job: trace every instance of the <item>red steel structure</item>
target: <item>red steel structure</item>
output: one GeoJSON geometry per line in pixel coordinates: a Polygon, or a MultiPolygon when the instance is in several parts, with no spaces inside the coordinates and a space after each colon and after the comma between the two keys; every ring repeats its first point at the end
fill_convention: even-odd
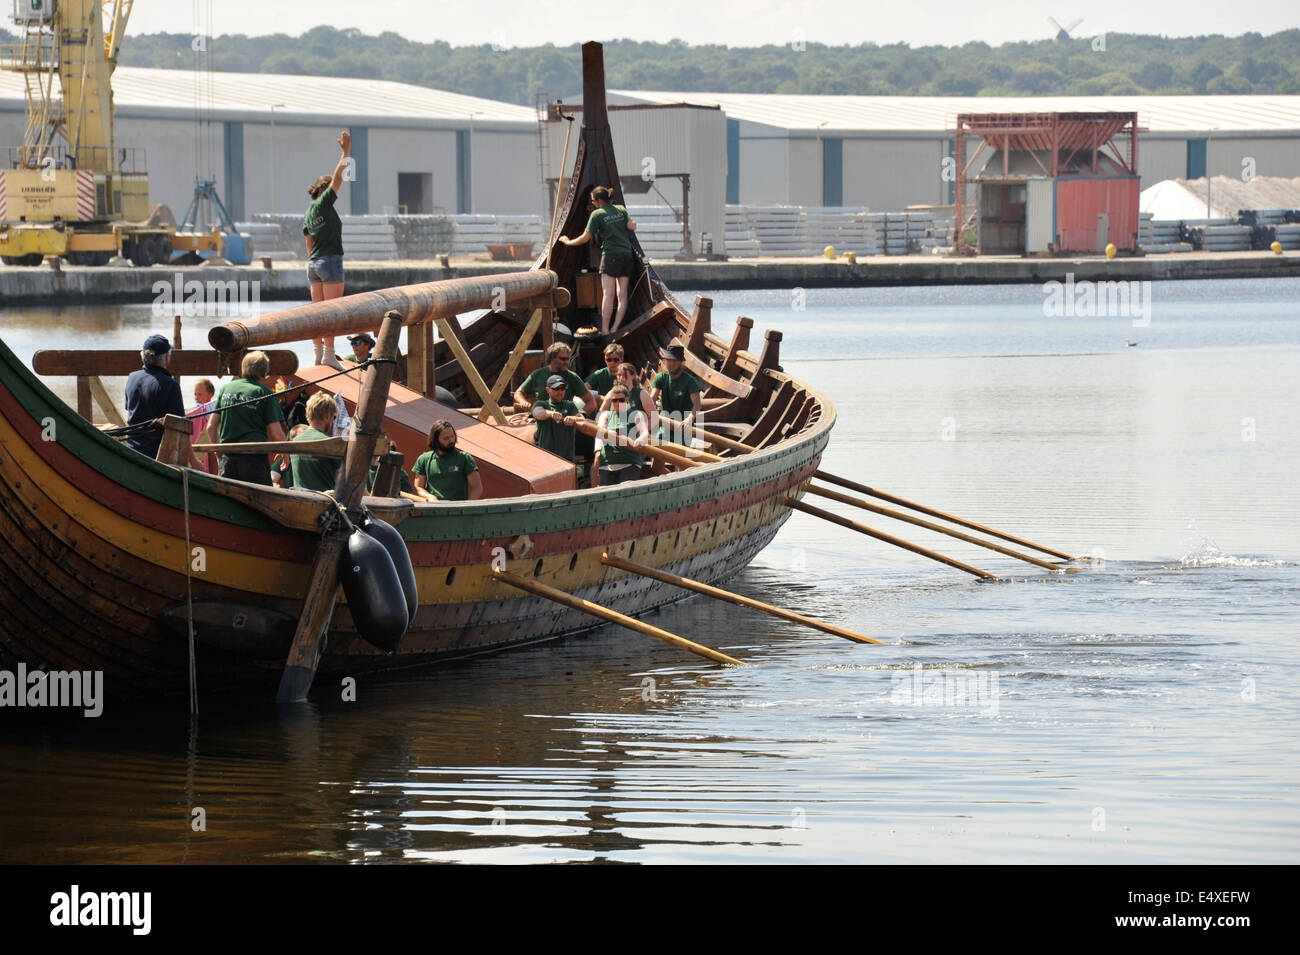
{"type": "Polygon", "coordinates": [[[1001,151],[1003,181],[1017,177],[1011,170],[1012,152],[1028,155],[1045,177],[1056,179],[1104,175],[1137,176],[1138,132],[1136,112],[1021,113],[958,114],[954,130],[956,179],[954,218],[955,227],[954,250],[959,253],[970,251],[965,240],[969,185],[980,181],[969,174],[986,149],[1001,151]],[[979,137],[979,144],[968,160],[966,156],[967,138],[979,137]],[[1102,159],[1109,160],[1117,169],[1102,170],[1102,159]],[[1117,137],[1128,139],[1126,151],[1115,141],[1117,137]],[[1086,173],[1079,165],[1086,161],[1086,173]]]}

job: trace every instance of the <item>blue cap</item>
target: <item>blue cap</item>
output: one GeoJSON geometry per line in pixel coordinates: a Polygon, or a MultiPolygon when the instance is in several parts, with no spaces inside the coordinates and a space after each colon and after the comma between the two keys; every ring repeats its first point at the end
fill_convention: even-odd
{"type": "Polygon", "coordinates": [[[158,355],[162,355],[166,354],[172,349],[169,341],[165,336],[155,334],[148,337],[143,344],[142,350],[153,352],[158,355]]]}

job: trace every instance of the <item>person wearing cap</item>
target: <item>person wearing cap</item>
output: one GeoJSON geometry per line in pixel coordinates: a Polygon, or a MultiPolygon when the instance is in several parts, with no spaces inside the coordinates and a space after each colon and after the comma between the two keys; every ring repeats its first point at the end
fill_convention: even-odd
{"type": "Polygon", "coordinates": [[[698,419],[702,409],[702,396],[705,389],[698,379],[684,369],[685,348],[679,344],[672,344],[659,352],[665,367],[652,381],[651,390],[652,399],[659,403],[662,418],[670,418],[674,421],[681,421],[681,429],[685,430],[698,419]]]}
{"type": "MultiPolygon", "coordinates": [[[[128,376],[125,393],[125,407],[128,426],[142,424],[169,414],[184,416],[185,412],[179,383],[168,370],[171,358],[171,347],[168,339],[160,335],[151,335],[145,340],[141,352],[142,368],[128,376]]],[[[156,459],[163,433],[160,429],[142,429],[127,437],[126,444],[133,449],[152,458],[156,459]]],[[[197,466],[197,461],[192,459],[191,466],[197,466]]]]}
{"type": "Polygon", "coordinates": [[[593,414],[597,406],[596,400],[581,378],[568,367],[573,353],[569,345],[555,341],[545,352],[546,364],[531,372],[514,394],[515,409],[519,411],[528,411],[546,400],[546,390],[549,379],[555,376],[561,377],[565,385],[564,397],[575,402],[581,402],[586,413],[593,414]]]}
{"type": "Polygon", "coordinates": [[[368,360],[376,340],[366,332],[355,336],[349,340],[353,350],[353,354],[345,358],[345,360],[356,364],[361,364],[368,360]]]}
{"type": "Polygon", "coordinates": [[[554,374],[546,381],[547,399],[539,402],[533,407],[532,415],[536,422],[534,440],[537,446],[572,462],[576,461],[575,446],[575,426],[581,418],[581,413],[575,403],[565,397],[566,378],[559,374],[554,374]]]}

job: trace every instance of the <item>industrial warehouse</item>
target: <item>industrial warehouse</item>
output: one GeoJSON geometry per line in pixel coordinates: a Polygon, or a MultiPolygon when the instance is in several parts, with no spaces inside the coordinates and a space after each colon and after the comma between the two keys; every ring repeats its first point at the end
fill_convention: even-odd
{"type": "MultiPolygon", "coordinates": [[[[1031,97],[1021,98],[754,95],[611,91],[610,121],[626,200],[643,228],[638,237],[651,257],[808,255],[834,243],[866,255],[948,249],[953,243],[952,217],[958,176],[956,122],[963,115],[1136,114],[1135,188],[1144,191],[1167,180],[1198,180],[1209,174],[1240,180],[1300,178],[1300,96],[1031,97]]],[[[343,126],[352,131],[354,166],[339,211],[367,219],[350,223],[351,253],[358,258],[407,258],[436,253],[471,254],[497,242],[528,250],[544,241],[546,212],[575,152],[565,148],[567,117],[581,118],[580,96],[557,96],[537,109],[393,82],[270,74],[211,73],[120,67],[113,76],[118,145],[140,153],[149,173],[149,199],[179,213],[190,204],[197,180],[212,180],[231,217],[253,232],[257,252],[283,258],[297,254],[296,219],[306,205],[306,186],[333,161],[334,140],[343,126]]],[[[0,74],[0,143],[21,143],[26,105],[22,77],[5,71],[0,74]]],[[[1027,245],[1022,228],[984,242],[993,232],[980,229],[980,251],[1041,252],[1050,242],[1027,245]]],[[[1144,238],[1154,250],[1181,244],[1172,232],[1144,238]]],[[[982,179],[997,150],[985,150],[971,181],[982,179]]],[[[977,136],[969,136],[964,156],[977,154],[977,136]]],[[[1033,167],[1013,171],[1033,179],[1033,167]]]]}

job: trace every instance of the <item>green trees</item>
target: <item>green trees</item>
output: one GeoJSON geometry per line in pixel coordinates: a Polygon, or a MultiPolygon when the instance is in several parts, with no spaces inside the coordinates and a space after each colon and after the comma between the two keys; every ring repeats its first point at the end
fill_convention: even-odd
{"type": "MultiPolygon", "coordinates": [[[[712,92],[907,95],[1090,95],[1202,93],[1300,93],[1300,29],[1267,36],[1171,38],[1121,34],[992,46],[977,41],[956,47],[860,44],[833,47],[815,43],[749,48],[619,40],[607,44],[606,61],[610,88],[712,92]]],[[[537,93],[570,98],[580,90],[578,45],[500,48],[412,42],[391,31],[376,35],[319,25],[294,38],[284,34],[216,37],[210,47],[214,70],[341,76],[386,79],[530,105],[537,93]]],[[[193,61],[189,34],[130,35],[120,58],[124,65],[189,69],[193,61]]]]}

